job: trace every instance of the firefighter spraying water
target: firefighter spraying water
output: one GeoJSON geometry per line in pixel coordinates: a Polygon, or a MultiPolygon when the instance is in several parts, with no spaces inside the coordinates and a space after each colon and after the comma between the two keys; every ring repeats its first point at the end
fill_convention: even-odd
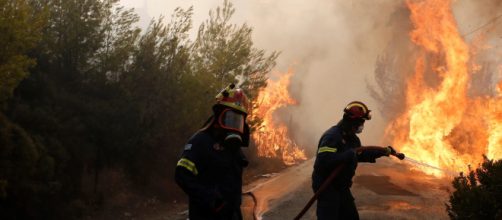
{"type": "Polygon", "coordinates": [[[355,101],[348,104],[345,108],[342,120],[325,132],[320,139],[312,176],[312,187],[315,194],[302,211],[296,216],[295,220],[300,219],[316,199],[317,201],[317,209],[316,213],[319,220],[328,219],[359,219],[359,215],[350,189],[358,162],[366,162],[375,163],[377,158],[392,155],[397,157],[402,160],[406,157],[404,154],[398,152],[391,146],[386,147],[368,146],[363,147],[357,135],[363,131],[365,121],[371,119],[370,111],[364,103],[355,101]]]}

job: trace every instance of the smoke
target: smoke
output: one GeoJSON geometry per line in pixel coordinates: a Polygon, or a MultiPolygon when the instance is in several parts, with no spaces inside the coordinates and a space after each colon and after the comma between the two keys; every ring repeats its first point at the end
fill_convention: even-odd
{"type": "Polygon", "coordinates": [[[470,93],[471,96],[494,95],[497,82],[502,79],[499,71],[502,64],[502,1],[498,0],[463,0],[454,5],[455,14],[461,31],[466,40],[471,44],[471,61],[472,65],[471,72],[474,73],[470,93]]]}
{"type": "MultiPolygon", "coordinates": [[[[365,102],[373,112],[373,119],[365,124],[365,130],[361,136],[363,144],[387,144],[382,139],[387,122],[403,110],[405,78],[413,73],[415,58],[415,46],[409,41],[409,32],[412,28],[409,19],[409,13],[404,0],[348,0],[344,1],[322,0],[315,1],[293,0],[255,0],[251,1],[232,1],[237,11],[233,20],[237,23],[245,22],[254,28],[253,39],[256,47],[272,51],[281,51],[276,70],[285,73],[289,68],[293,69],[294,74],[290,88],[293,96],[300,104],[279,112],[279,117],[286,120],[299,144],[314,149],[321,134],[341,118],[343,109],[348,102],[356,100],[365,102]]],[[[476,61],[481,67],[472,67],[482,74],[477,74],[473,80],[474,94],[486,94],[492,92],[491,86],[500,76],[494,76],[493,71],[500,70],[502,42],[502,17],[479,30],[475,30],[502,13],[502,0],[459,0],[453,3],[455,16],[461,31],[470,44],[477,43],[476,61]],[[492,49],[485,49],[488,44],[492,49]]],[[[223,3],[223,0],[200,1],[190,0],[121,0],[125,2],[148,2],[152,18],[158,13],[169,14],[175,6],[194,5],[194,28],[207,17],[208,11],[223,3]]],[[[272,74],[271,79],[277,78],[272,74]]],[[[437,79],[431,78],[432,83],[437,79]]]]}
{"type": "Polygon", "coordinates": [[[402,30],[408,27],[404,5],[403,1],[390,1],[386,0],[370,1],[330,1],[326,0],[311,2],[299,0],[263,0],[256,3],[246,5],[248,23],[254,27],[254,40],[257,47],[281,51],[278,63],[277,69],[284,72],[291,67],[295,73],[290,90],[301,105],[290,108],[291,125],[294,129],[295,139],[302,145],[314,149],[319,138],[326,129],[335,124],[341,119],[343,107],[351,101],[358,100],[366,103],[373,112],[373,119],[366,124],[365,131],[361,136],[364,144],[379,144],[385,125],[379,110],[379,105],[371,96],[367,88],[367,83],[373,83],[373,75],[376,59],[389,47],[390,41],[395,35],[407,37],[406,31],[402,30]]]}
{"type": "MultiPolygon", "coordinates": [[[[265,49],[282,51],[277,69],[284,72],[289,68],[293,68],[295,73],[290,90],[301,105],[290,109],[290,115],[285,117],[294,129],[295,138],[301,145],[314,148],[322,132],[339,120],[344,106],[351,101],[358,100],[365,102],[373,111],[374,119],[368,122],[362,137],[363,144],[386,144],[382,138],[386,123],[404,110],[405,96],[405,80],[413,73],[417,52],[416,47],[409,41],[409,33],[412,28],[409,19],[409,13],[404,1],[391,1],[387,0],[369,1],[360,0],[346,1],[330,1],[326,0],[311,2],[296,0],[263,0],[245,4],[247,22],[254,27],[254,39],[257,46],[265,49]]],[[[473,49],[472,71],[478,72],[473,77],[470,94],[475,95],[489,95],[494,93],[501,62],[502,36],[502,18],[493,20],[502,14],[502,0],[460,0],[453,3],[453,10],[460,30],[473,49]]],[[[440,79],[434,74],[428,74],[426,81],[432,86],[439,83],[440,79]]]]}
{"type": "Polygon", "coordinates": [[[454,11],[461,30],[465,34],[474,35],[473,31],[477,30],[476,34],[483,33],[487,34],[489,38],[494,37],[500,37],[502,33],[501,19],[493,20],[495,18],[502,15],[502,1],[498,0],[462,0],[464,1],[459,1],[454,4],[454,11]],[[481,30],[480,27],[484,27],[481,30]]]}

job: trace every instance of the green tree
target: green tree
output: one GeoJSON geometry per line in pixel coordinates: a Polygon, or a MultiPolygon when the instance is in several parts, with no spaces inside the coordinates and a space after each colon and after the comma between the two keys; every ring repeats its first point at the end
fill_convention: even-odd
{"type": "Polygon", "coordinates": [[[447,210],[451,219],[502,219],[502,160],[495,161],[489,160],[485,157],[485,160],[478,169],[469,171],[468,175],[464,176],[462,173],[453,180],[452,184],[455,190],[450,196],[450,205],[447,205],[447,210]]]}
{"type": "MultiPolygon", "coordinates": [[[[20,181],[19,187],[29,184],[40,188],[52,186],[50,194],[43,191],[32,192],[28,197],[42,201],[51,201],[43,206],[32,206],[33,210],[17,217],[41,216],[47,218],[59,218],[63,216],[80,216],[87,204],[99,204],[104,198],[103,191],[100,187],[100,172],[104,167],[121,166],[129,152],[123,152],[121,147],[130,143],[131,129],[130,121],[124,119],[132,114],[124,98],[124,93],[116,78],[127,68],[141,30],[133,27],[138,18],[132,11],[117,7],[118,0],[47,0],[36,2],[36,10],[43,11],[46,7],[48,13],[42,39],[30,53],[37,60],[37,65],[30,69],[31,75],[18,86],[5,114],[12,122],[22,128],[41,150],[39,159],[52,165],[51,176],[38,183],[20,181]],[[86,179],[93,179],[90,185],[86,179]]],[[[26,196],[9,193],[15,191],[14,184],[7,184],[8,199],[18,201],[29,200],[26,196]]],[[[21,210],[29,205],[16,202],[7,214],[21,210]]]]}
{"type": "Polygon", "coordinates": [[[41,37],[41,30],[44,25],[44,13],[35,13],[28,0],[0,0],[0,77],[0,104],[3,104],[8,98],[12,96],[13,91],[17,86],[19,82],[28,76],[28,69],[35,64],[35,60],[27,55],[27,52],[36,46],[41,37]]]}
{"type": "MultiPolygon", "coordinates": [[[[215,94],[231,82],[239,82],[251,98],[254,98],[257,94],[258,90],[266,85],[267,74],[275,65],[275,61],[279,54],[276,51],[266,55],[265,51],[254,47],[252,39],[252,28],[245,23],[239,26],[231,23],[231,19],[235,11],[233,4],[226,0],[222,6],[210,11],[209,18],[199,28],[197,38],[193,45],[193,72],[203,81],[207,84],[208,92],[211,96],[215,94]]],[[[208,101],[212,99],[206,95],[208,101]]]]}
{"type": "Polygon", "coordinates": [[[138,42],[141,30],[132,26],[139,21],[139,17],[135,13],[133,9],[126,9],[121,6],[112,6],[119,1],[110,1],[112,2],[107,2],[109,10],[102,11],[104,18],[100,27],[103,34],[103,38],[101,44],[101,48],[97,50],[97,53],[92,60],[92,71],[97,75],[93,82],[99,82],[103,83],[118,82],[120,75],[130,68],[130,59],[132,56],[138,42]]]}
{"type": "Polygon", "coordinates": [[[188,32],[191,27],[192,8],[185,10],[177,8],[169,24],[162,24],[163,16],[151,22],[146,32],[142,35],[134,52],[130,69],[123,74],[120,81],[127,95],[130,105],[137,113],[135,121],[137,123],[134,136],[136,141],[133,146],[135,154],[131,155],[129,166],[135,180],[143,186],[153,184],[157,191],[166,192],[165,185],[160,184],[160,179],[166,180],[165,167],[170,167],[169,161],[174,161],[176,155],[173,150],[176,143],[180,143],[180,136],[184,137],[187,129],[183,129],[179,125],[186,125],[190,117],[183,109],[188,104],[182,100],[185,94],[191,92],[186,83],[191,80],[190,72],[188,32]]]}
{"type": "Polygon", "coordinates": [[[46,207],[34,194],[46,194],[50,192],[49,184],[40,184],[53,176],[53,159],[45,154],[45,148],[33,137],[21,127],[10,120],[4,113],[8,99],[12,97],[14,91],[20,82],[29,76],[29,69],[36,65],[36,60],[29,55],[40,41],[47,16],[44,8],[35,9],[36,3],[28,0],[0,0],[0,104],[1,108],[0,113],[0,218],[11,219],[21,213],[27,212],[32,213],[34,207],[46,207]],[[24,204],[23,208],[19,208],[17,204],[24,204]]]}
{"type": "Polygon", "coordinates": [[[0,110],[0,218],[78,218],[94,207],[102,207],[111,192],[104,186],[111,178],[102,173],[106,169],[125,173],[140,192],[149,191],[156,195],[167,195],[173,190],[165,185],[172,183],[173,168],[184,143],[209,115],[215,94],[227,83],[238,81],[252,97],[265,82],[266,72],[274,66],[277,52],[266,56],[264,51],[254,48],[251,39],[251,28],[246,25],[238,26],[229,23],[234,10],[229,2],[225,2],[223,9],[217,9],[199,30],[199,35],[195,43],[189,40],[188,33],[192,24],[192,7],[186,10],[176,9],[170,23],[164,24],[162,17],[153,21],[144,33],[133,25],[139,20],[134,11],[118,6],[118,0],[42,0],[10,1],[0,0],[5,12],[9,10],[33,10],[29,12],[14,12],[30,22],[20,22],[21,31],[13,26],[18,20],[7,20],[8,16],[0,17],[0,28],[9,27],[0,36],[7,50],[0,52],[0,67],[15,70],[16,74],[0,75],[12,81],[0,85],[0,104],[5,103],[5,109],[0,110]],[[16,57],[23,57],[20,62],[10,62],[16,57]]]}

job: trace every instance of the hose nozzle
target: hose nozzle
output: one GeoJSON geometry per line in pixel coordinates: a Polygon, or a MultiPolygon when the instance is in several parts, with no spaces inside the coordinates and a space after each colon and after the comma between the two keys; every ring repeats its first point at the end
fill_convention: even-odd
{"type": "Polygon", "coordinates": [[[392,155],[400,159],[401,160],[405,159],[405,154],[401,153],[397,153],[397,152],[392,155]]]}

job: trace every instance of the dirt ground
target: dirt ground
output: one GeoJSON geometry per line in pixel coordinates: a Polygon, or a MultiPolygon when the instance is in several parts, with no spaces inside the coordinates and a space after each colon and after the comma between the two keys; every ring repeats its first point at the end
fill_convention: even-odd
{"type": "MultiPolygon", "coordinates": [[[[411,170],[409,164],[393,159],[383,158],[378,160],[376,164],[359,164],[352,188],[361,219],[375,220],[382,219],[449,219],[444,207],[448,200],[451,179],[430,176],[418,171],[411,170]]],[[[278,174],[272,174],[262,178],[244,187],[244,191],[252,191],[258,200],[256,216],[264,220],[276,220],[293,219],[304,206],[313,194],[310,186],[311,182],[310,178],[314,160],[311,159],[303,163],[289,168],[278,174]]],[[[164,219],[181,220],[187,218],[185,207],[181,204],[177,209],[164,213],[159,213],[147,217],[147,219],[164,219]]],[[[244,196],[242,208],[245,220],[253,220],[253,201],[250,196],[244,196]]],[[[302,219],[315,219],[315,203],[302,219]]]]}
{"type": "MultiPolygon", "coordinates": [[[[361,219],[448,219],[445,209],[445,205],[448,200],[449,179],[441,179],[411,170],[406,163],[387,158],[382,158],[375,164],[360,164],[357,171],[352,190],[361,219]]],[[[258,198],[258,216],[265,220],[293,219],[304,206],[313,194],[310,185],[310,179],[313,163],[313,159],[291,168],[274,177],[253,190],[258,198]]],[[[250,210],[252,199],[246,198],[243,208],[246,214],[245,219],[253,219],[250,210]]],[[[315,203],[302,219],[315,219],[315,203]]]]}

